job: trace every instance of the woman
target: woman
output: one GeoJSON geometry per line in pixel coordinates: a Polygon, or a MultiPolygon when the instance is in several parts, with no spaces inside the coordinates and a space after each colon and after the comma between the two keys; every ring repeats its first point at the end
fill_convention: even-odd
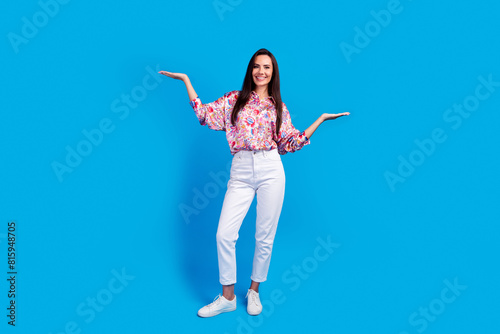
{"type": "Polygon", "coordinates": [[[254,54],[249,62],[241,91],[232,91],[225,94],[214,102],[202,104],[186,74],[161,71],[159,73],[175,79],[182,80],[186,86],[190,101],[201,125],[206,125],[211,129],[225,132],[233,156],[229,180],[223,204],[216,236],[219,268],[219,279],[222,286],[222,295],[217,296],[214,302],[201,308],[198,312],[199,317],[209,317],[236,310],[236,297],[234,293],[234,285],[236,281],[236,269],[235,246],[241,224],[256,193],[257,199],[256,243],[251,279],[251,284],[247,294],[247,310],[250,315],[258,315],[263,309],[258,295],[260,283],[266,281],[270,261],[273,243],[284,197],[285,177],[280,155],[299,150],[310,143],[309,139],[322,122],[350,114],[348,112],[336,114],[322,114],[312,125],[302,132],[295,129],[291,122],[289,111],[281,99],[278,64],[272,53],[265,49],[260,49],[254,54]]]}

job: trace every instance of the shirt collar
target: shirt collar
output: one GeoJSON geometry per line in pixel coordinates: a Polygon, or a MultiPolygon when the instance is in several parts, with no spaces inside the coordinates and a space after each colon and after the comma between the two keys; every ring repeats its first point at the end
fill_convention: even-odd
{"type": "MultiPolygon", "coordinates": [[[[258,94],[254,91],[253,92],[252,90],[251,95],[254,99],[258,99],[259,98],[258,94]]],[[[273,104],[275,104],[275,100],[273,96],[269,96],[264,99],[261,100],[265,100],[269,99],[271,100],[273,104]]]]}

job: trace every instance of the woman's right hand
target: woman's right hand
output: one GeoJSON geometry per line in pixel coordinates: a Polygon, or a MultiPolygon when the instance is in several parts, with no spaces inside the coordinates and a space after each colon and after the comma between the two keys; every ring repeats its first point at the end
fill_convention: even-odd
{"type": "Polygon", "coordinates": [[[174,79],[181,80],[183,81],[186,87],[190,101],[192,101],[198,97],[187,75],[183,73],[174,73],[166,71],[159,71],[158,73],[172,78],[174,79]]]}
{"type": "Polygon", "coordinates": [[[160,71],[157,73],[159,73],[166,76],[171,77],[171,78],[184,81],[187,77],[187,75],[183,73],[174,73],[166,71],[160,71]]]}

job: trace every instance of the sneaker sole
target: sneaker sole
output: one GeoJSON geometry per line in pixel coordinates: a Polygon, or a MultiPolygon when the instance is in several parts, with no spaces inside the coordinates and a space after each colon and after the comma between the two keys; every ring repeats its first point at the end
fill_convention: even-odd
{"type": "Polygon", "coordinates": [[[263,311],[261,310],[258,312],[252,312],[248,311],[248,310],[247,308],[247,313],[250,315],[254,316],[258,315],[263,311]]]}
{"type": "Polygon", "coordinates": [[[236,310],[236,307],[233,307],[235,308],[224,310],[222,310],[217,313],[215,313],[211,315],[201,315],[199,312],[198,315],[199,317],[206,318],[213,317],[218,315],[222,313],[224,313],[231,312],[236,310]]]}

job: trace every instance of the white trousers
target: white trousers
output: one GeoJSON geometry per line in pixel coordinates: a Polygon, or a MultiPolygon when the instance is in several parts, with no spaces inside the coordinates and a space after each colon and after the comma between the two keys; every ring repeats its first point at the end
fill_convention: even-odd
{"type": "Polygon", "coordinates": [[[274,239],[283,202],[285,187],[285,175],[280,156],[276,149],[268,151],[239,151],[233,157],[230,175],[221,213],[216,237],[219,269],[219,280],[222,285],[230,285],[236,283],[236,265],[235,246],[239,235],[238,232],[256,193],[257,194],[256,239],[251,279],[256,282],[262,282],[266,280],[269,267],[274,239]]]}

